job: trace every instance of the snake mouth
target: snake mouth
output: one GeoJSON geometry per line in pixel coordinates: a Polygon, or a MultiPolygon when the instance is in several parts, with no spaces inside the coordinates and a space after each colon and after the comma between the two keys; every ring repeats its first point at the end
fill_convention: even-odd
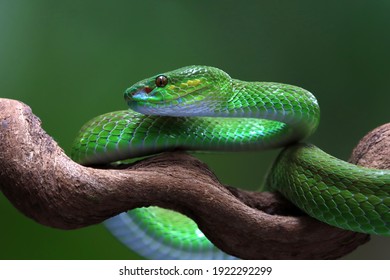
{"type": "Polygon", "coordinates": [[[192,95],[203,90],[205,87],[198,88],[194,90],[189,91],[182,95],[177,95],[175,96],[171,95],[171,98],[167,99],[162,98],[150,93],[154,90],[148,86],[143,87],[131,92],[125,92],[125,99],[128,105],[133,104],[137,104],[142,106],[146,106],[149,104],[161,105],[165,105],[173,104],[177,105],[183,102],[187,96],[192,95]]]}
{"type": "Polygon", "coordinates": [[[144,105],[149,103],[153,103],[153,104],[162,102],[161,102],[160,98],[150,94],[153,90],[153,89],[147,86],[143,87],[136,90],[130,91],[125,91],[124,96],[125,100],[129,106],[132,104],[142,104],[144,105]]]}
{"type": "Polygon", "coordinates": [[[141,99],[150,98],[149,94],[153,91],[150,87],[146,86],[144,87],[139,88],[136,90],[131,90],[133,91],[127,90],[125,91],[124,96],[127,101],[141,99]]]}

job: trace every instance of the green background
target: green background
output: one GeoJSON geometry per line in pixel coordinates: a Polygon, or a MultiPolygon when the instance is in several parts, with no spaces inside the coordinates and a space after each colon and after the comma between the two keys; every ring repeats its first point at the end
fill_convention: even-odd
{"type": "MultiPolygon", "coordinates": [[[[322,111],[322,120],[317,133],[309,140],[329,153],[343,159],[348,159],[352,149],[367,132],[389,120],[390,79],[390,1],[208,1],[204,0],[188,1],[132,1],[128,0],[108,1],[1,0],[0,5],[0,96],[20,100],[31,106],[35,114],[41,118],[45,130],[69,153],[72,140],[80,126],[91,117],[110,111],[127,108],[121,96],[124,89],[139,80],[157,73],[192,64],[212,65],[225,70],[233,77],[244,80],[275,81],[299,85],[313,92],[319,100],[322,111]]],[[[22,215],[0,193],[0,259],[128,259],[137,257],[121,244],[101,225],[70,231],[52,229],[38,224],[22,215]]],[[[197,155],[207,162],[224,183],[253,189],[260,185],[264,174],[278,151],[252,153],[197,155]]],[[[372,241],[346,257],[353,259],[390,259],[390,238],[372,237],[372,241]]]]}

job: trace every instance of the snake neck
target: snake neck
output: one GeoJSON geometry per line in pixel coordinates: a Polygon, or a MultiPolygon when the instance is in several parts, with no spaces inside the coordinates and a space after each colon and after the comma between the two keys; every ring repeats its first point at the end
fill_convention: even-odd
{"type": "Polygon", "coordinates": [[[254,118],[267,119],[282,122],[286,124],[296,131],[299,139],[304,138],[314,133],[319,123],[320,111],[318,103],[315,97],[308,91],[299,87],[285,84],[270,82],[249,82],[232,79],[230,93],[225,95],[226,101],[214,104],[214,116],[225,117],[254,118]]]}

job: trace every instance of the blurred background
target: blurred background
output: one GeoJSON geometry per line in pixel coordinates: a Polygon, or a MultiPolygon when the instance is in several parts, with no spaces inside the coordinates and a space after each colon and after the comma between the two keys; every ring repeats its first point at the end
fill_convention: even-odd
{"type": "MultiPolygon", "coordinates": [[[[273,81],[298,85],[313,92],[321,104],[322,116],[319,130],[308,140],[336,157],[347,160],[354,146],[370,130],[389,121],[390,79],[390,1],[379,1],[254,1],[203,0],[189,1],[170,0],[164,1],[132,1],[128,0],[98,1],[0,0],[0,96],[20,100],[28,104],[42,121],[43,127],[68,154],[73,138],[83,123],[96,115],[115,110],[126,109],[122,94],[125,88],[142,79],[158,73],[193,64],[216,66],[226,71],[233,77],[244,80],[273,81]]],[[[22,215],[0,193],[0,259],[125,259],[140,258],[120,243],[101,225],[70,231],[57,230],[40,225],[22,215]]],[[[264,175],[278,151],[253,153],[203,154],[196,155],[208,164],[225,184],[251,189],[259,188],[264,175]]],[[[372,236],[372,240],[345,258],[349,259],[390,259],[390,238],[372,236]]]]}

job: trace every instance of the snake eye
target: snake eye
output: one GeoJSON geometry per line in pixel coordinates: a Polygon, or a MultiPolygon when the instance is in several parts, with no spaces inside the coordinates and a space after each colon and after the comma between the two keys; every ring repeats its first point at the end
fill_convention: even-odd
{"type": "Polygon", "coordinates": [[[156,86],[159,87],[165,87],[168,83],[168,78],[166,76],[162,75],[161,75],[157,77],[155,81],[156,86]]]}

